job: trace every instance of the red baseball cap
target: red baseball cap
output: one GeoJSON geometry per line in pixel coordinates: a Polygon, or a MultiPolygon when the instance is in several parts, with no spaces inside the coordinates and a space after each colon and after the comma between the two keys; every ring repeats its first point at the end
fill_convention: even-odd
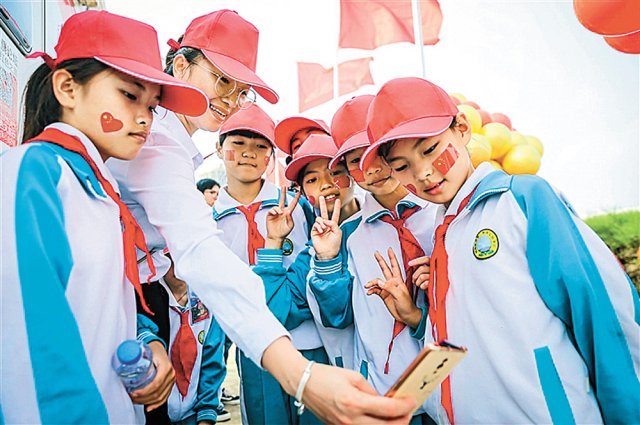
{"type": "Polygon", "coordinates": [[[311,128],[321,130],[328,134],[330,134],[329,126],[321,119],[313,119],[297,116],[299,117],[290,117],[281,121],[276,125],[275,132],[275,142],[277,147],[286,154],[291,155],[291,140],[296,133],[301,130],[307,128],[311,128]]]}
{"type": "Polygon", "coordinates": [[[287,167],[285,171],[285,177],[291,181],[296,181],[299,173],[306,165],[315,160],[319,159],[326,158],[331,160],[337,152],[337,148],[331,136],[322,134],[311,134],[306,140],[302,146],[294,153],[292,162],[287,167]]]}
{"type": "Polygon", "coordinates": [[[54,69],[62,62],[73,59],[93,58],[116,70],[144,81],[162,86],[161,106],[184,115],[199,116],[205,113],[209,103],[205,93],[163,72],[162,63],[155,29],[144,23],[105,11],[90,10],[72,15],[62,26],[58,42],[55,49],[58,58],[54,59],[44,52],[35,52],[27,58],[42,57],[50,68],[54,69]]]}
{"type": "Polygon", "coordinates": [[[169,44],[174,47],[191,47],[201,50],[208,60],[225,74],[238,81],[252,86],[264,99],[273,104],[277,103],[279,99],[278,94],[256,75],[259,32],[255,26],[238,15],[235,11],[223,9],[195,18],[188,26],[180,44],[170,39],[169,44]]]}
{"type": "Polygon", "coordinates": [[[362,156],[360,166],[365,165],[365,159],[381,145],[395,139],[417,137],[429,137],[442,133],[448,128],[459,111],[447,93],[440,87],[424,79],[413,77],[393,79],[384,84],[371,103],[368,111],[367,122],[367,133],[371,145],[362,156]]]}
{"type": "Polygon", "coordinates": [[[358,148],[369,146],[369,141],[366,130],[367,114],[370,105],[374,98],[374,95],[357,96],[346,102],[336,111],[332,120],[331,127],[331,133],[338,149],[336,154],[329,164],[329,168],[333,168],[336,164],[348,152],[358,148]]]}
{"type": "Polygon", "coordinates": [[[262,136],[274,146],[274,133],[275,123],[264,110],[255,104],[252,104],[250,107],[240,110],[229,117],[221,126],[219,134],[221,136],[235,130],[247,130],[258,134],[262,136]]]}

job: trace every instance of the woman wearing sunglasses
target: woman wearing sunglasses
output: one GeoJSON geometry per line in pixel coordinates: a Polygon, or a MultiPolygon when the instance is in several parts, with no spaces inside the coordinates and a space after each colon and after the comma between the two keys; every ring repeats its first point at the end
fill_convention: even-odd
{"type": "MultiPolygon", "coordinates": [[[[135,161],[108,161],[108,165],[120,185],[123,197],[144,231],[149,250],[153,252],[158,276],[163,276],[169,266],[162,252],[167,246],[175,262],[175,274],[188,283],[210,309],[226,333],[250,359],[270,372],[290,395],[294,395],[327,422],[373,423],[391,419],[401,423],[408,423],[415,402],[411,400],[381,398],[357,373],[317,364],[313,366],[294,348],[285,330],[267,308],[262,281],[226,247],[208,208],[195,188],[194,170],[203,160],[190,136],[198,130],[217,131],[226,118],[238,110],[250,106],[255,99],[255,92],[271,103],[277,102],[278,95],[255,74],[257,58],[258,29],[231,10],[221,10],[192,20],[180,42],[170,41],[171,50],[167,57],[167,72],[186,84],[200,88],[209,98],[209,108],[205,114],[195,118],[163,111],[153,125],[150,137],[135,161]]],[[[151,308],[162,321],[167,309],[161,304],[155,308],[151,301],[151,308]]],[[[141,275],[149,274],[142,263],[141,275]]]]}

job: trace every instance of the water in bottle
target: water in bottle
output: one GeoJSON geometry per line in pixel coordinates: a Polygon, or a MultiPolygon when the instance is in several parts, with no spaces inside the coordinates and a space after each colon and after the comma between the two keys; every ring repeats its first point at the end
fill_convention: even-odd
{"type": "Polygon", "coordinates": [[[117,375],[119,376],[129,393],[144,387],[154,379],[156,374],[156,368],[152,360],[152,352],[149,346],[143,342],[134,340],[127,340],[120,344],[113,356],[112,361],[112,366],[117,375]]]}

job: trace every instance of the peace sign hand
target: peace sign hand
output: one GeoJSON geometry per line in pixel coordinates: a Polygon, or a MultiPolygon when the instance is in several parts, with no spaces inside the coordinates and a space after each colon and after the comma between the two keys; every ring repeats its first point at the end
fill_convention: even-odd
{"type": "Polygon", "coordinates": [[[311,232],[311,238],[318,260],[329,260],[334,258],[339,254],[342,235],[342,233],[338,223],[341,207],[340,199],[336,199],[330,220],[327,208],[326,201],[324,196],[319,196],[320,214],[316,219],[311,232]]]}
{"type": "Polygon", "coordinates": [[[393,250],[389,247],[388,254],[391,266],[389,266],[381,254],[377,250],[374,254],[385,280],[379,279],[375,279],[367,283],[364,288],[368,289],[367,295],[378,295],[382,300],[389,311],[395,319],[408,325],[413,328],[417,328],[420,322],[422,315],[422,311],[414,303],[402,277],[401,270],[396,256],[393,250]]]}
{"type": "Polygon", "coordinates": [[[290,233],[293,229],[295,225],[292,214],[298,203],[301,194],[299,191],[287,207],[285,206],[286,198],[286,187],[282,187],[280,191],[279,201],[279,205],[269,210],[266,220],[267,237],[265,241],[265,248],[272,248],[281,249],[283,241],[290,233]]]}

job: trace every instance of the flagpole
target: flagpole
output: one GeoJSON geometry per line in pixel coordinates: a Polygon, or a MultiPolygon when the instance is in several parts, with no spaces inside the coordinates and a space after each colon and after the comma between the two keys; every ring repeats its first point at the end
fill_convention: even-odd
{"type": "Polygon", "coordinates": [[[420,0],[412,0],[412,8],[414,27],[414,31],[416,44],[420,52],[421,63],[422,77],[426,79],[426,73],[425,58],[423,42],[422,21],[421,9],[420,4],[420,0]]]}
{"type": "MultiPolygon", "coordinates": [[[[337,42],[335,58],[333,70],[333,98],[335,101],[339,96],[339,77],[338,73],[339,55],[340,48],[339,47],[339,37],[337,42]]],[[[338,14],[338,28],[340,28],[342,16],[341,15],[340,0],[337,0],[338,14]]]]}

